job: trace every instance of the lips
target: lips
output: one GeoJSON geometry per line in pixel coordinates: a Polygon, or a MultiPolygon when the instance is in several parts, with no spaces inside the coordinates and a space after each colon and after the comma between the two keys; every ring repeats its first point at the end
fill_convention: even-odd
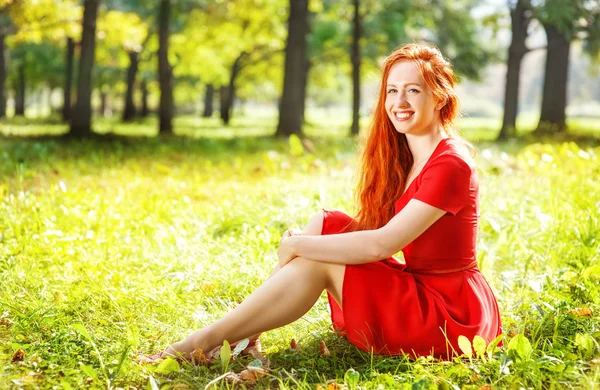
{"type": "Polygon", "coordinates": [[[413,111],[403,111],[401,112],[395,112],[393,113],[394,117],[397,121],[404,121],[409,119],[414,113],[413,111]]]}

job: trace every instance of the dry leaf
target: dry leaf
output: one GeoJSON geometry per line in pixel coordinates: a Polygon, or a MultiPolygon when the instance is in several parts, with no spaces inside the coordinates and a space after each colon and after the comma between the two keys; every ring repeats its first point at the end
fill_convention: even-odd
{"type": "Polygon", "coordinates": [[[244,381],[245,384],[252,383],[250,384],[255,384],[257,377],[254,372],[251,371],[246,369],[241,372],[240,371],[239,378],[240,380],[244,381]]]}
{"type": "Polygon", "coordinates": [[[246,368],[248,370],[254,374],[256,378],[261,378],[267,375],[271,371],[268,369],[263,368],[250,366],[246,368]]]}
{"type": "Polygon", "coordinates": [[[327,386],[327,390],[344,390],[345,387],[343,385],[335,383],[329,383],[327,386]]]}
{"type": "Polygon", "coordinates": [[[487,385],[483,385],[478,388],[478,390],[492,390],[492,389],[491,385],[485,384],[487,385]]]}
{"type": "Polygon", "coordinates": [[[7,318],[0,318],[0,326],[11,327],[13,324],[13,322],[7,318]]]}
{"type": "Polygon", "coordinates": [[[177,384],[172,387],[173,390],[185,390],[190,389],[190,385],[182,383],[178,384],[177,384]]]}
{"type": "Polygon", "coordinates": [[[320,356],[323,358],[328,358],[332,355],[331,354],[328,348],[324,342],[325,341],[321,341],[320,344],[320,356]]]}
{"type": "Polygon", "coordinates": [[[256,348],[252,347],[248,350],[249,355],[250,355],[255,359],[257,359],[261,361],[263,365],[263,369],[268,369],[270,364],[269,360],[264,357],[256,348]]]}
{"type": "Polygon", "coordinates": [[[236,384],[243,384],[243,382],[239,377],[238,375],[232,372],[227,372],[229,373],[225,374],[224,378],[226,381],[235,385],[236,384]]]}
{"type": "Polygon", "coordinates": [[[191,353],[192,364],[197,365],[205,366],[209,366],[212,362],[213,360],[213,356],[207,357],[203,352],[201,349],[196,349],[191,353]]]}
{"type": "Polygon", "coordinates": [[[576,316],[584,316],[589,317],[593,314],[590,308],[580,308],[569,311],[568,314],[576,316]]]}
{"type": "Polygon", "coordinates": [[[299,345],[297,343],[293,337],[290,342],[290,348],[295,351],[300,351],[301,349],[299,345]]]}
{"type": "Polygon", "coordinates": [[[22,349],[18,349],[20,350],[16,351],[12,358],[12,362],[23,361],[24,359],[25,353],[22,349]]]}

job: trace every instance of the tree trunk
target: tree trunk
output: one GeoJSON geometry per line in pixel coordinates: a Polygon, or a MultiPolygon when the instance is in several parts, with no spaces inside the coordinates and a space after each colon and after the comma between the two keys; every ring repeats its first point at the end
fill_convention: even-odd
{"type": "Polygon", "coordinates": [[[140,115],[142,118],[146,118],[149,114],[148,99],[148,93],[147,82],[144,78],[141,84],[141,110],[140,115]]]}
{"type": "Polygon", "coordinates": [[[221,118],[224,124],[228,125],[231,117],[231,113],[235,97],[235,81],[238,74],[241,68],[241,61],[246,54],[246,52],[242,52],[236,59],[233,64],[231,70],[229,84],[224,90],[224,94],[222,97],[222,103],[220,109],[221,118]]]}
{"type": "Polygon", "coordinates": [[[63,121],[68,122],[71,118],[71,103],[72,87],[73,69],[73,65],[75,46],[74,40],[70,37],[68,37],[67,42],[65,74],[64,86],[63,91],[63,104],[62,113],[63,121]]]}
{"type": "Polygon", "coordinates": [[[284,73],[283,91],[280,104],[279,117],[279,122],[275,136],[288,136],[292,134],[303,135],[302,129],[304,106],[305,102],[303,98],[305,95],[306,82],[304,72],[306,57],[306,36],[308,32],[308,0],[290,0],[290,14],[288,24],[288,35],[286,47],[286,55],[284,73]]]}
{"type": "Polygon", "coordinates": [[[77,100],[72,117],[70,131],[70,135],[78,137],[83,137],[91,135],[92,131],[91,126],[91,110],[92,80],[95,55],[95,42],[97,13],[100,0],[85,0],[84,5],[83,25],[79,66],[77,94],[77,100]]]}
{"type": "Polygon", "coordinates": [[[23,58],[23,62],[19,65],[18,69],[18,73],[17,84],[15,90],[15,116],[25,116],[25,100],[26,88],[25,69],[26,65],[23,58]]]}
{"type": "Polygon", "coordinates": [[[6,89],[7,65],[7,61],[5,39],[5,34],[0,32],[0,118],[6,117],[6,89]]]}
{"type": "Polygon", "coordinates": [[[160,3],[158,19],[159,19],[159,39],[158,62],[158,73],[160,88],[159,125],[159,134],[173,134],[172,122],[173,112],[173,80],[172,69],[168,61],[169,41],[169,24],[171,8],[170,5],[170,0],[161,0],[160,3]]]}
{"type": "Polygon", "coordinates": [[[125,105],[122,120],[125,122],[130,121],[134,119],[136,115],[136,110],[133,98],[134,92],[135,81],[138,68],[138,53],[134,51],[128,52],[130,63],[127,73],[127,88],[125,100],[125,105]]]}
{"type": "Polygon", "coordinates": [[[528,0],[519,0],[514,9],[511,10],[511,26],[512,34],[511,43],[508,52],[507,68],[505,92],[504,105],[504,111],[502,127],[498,136],[498,140],[504,140],[516,135],[516,120],[518,113],[519,85],[521,64],[523,56],[527,53],[527,48],[525,42],[528,35],[527,29],[532,18],[528,15],[530,5],[528,0]]]}
{"type": "Polygon", "coordinates": [[[204,101],[204,108],[203,117],[207,118],[212,116],[214,109],[213,105],[214,95],[214,88],[213,84],[207,84],[206,87],[204,101]]]}
{"type": "Polygon", "coordinates": [[[360,66],[361,62],[360,43],[360,39],[362,34],[361,29],[360,0],[354,0],[353,36],[352,47],[352,53],[351,60],[353,68],[352,76],[353,84],[353,110],[351,130],[352,135],[359,135],[360,105],[360,66]]]}
{"type": "Polygon", "coordinates": [[[543,24],[547,35],[547,52],[540,120],[536,129],[536,133],[557,133],[566,131],[566,115],[567,93],[568,73],[569,55],[571,40],[566,35],[553,25],[543,24]]]}
{"type": "Polygon", "coordinates": [[[100,116],[105,117],[107,117],[108,99],[108,94],[105,92],[101,91],[100,94],[100,105],[99,112],[100,116]]]}
{"type": "Polygon", "coordinates": [[[221,85],[219,89],[219,108],[221,119],[224,115],[224,111],[226,110],[227,101],[228,87],[224,85],[221,85]]]}

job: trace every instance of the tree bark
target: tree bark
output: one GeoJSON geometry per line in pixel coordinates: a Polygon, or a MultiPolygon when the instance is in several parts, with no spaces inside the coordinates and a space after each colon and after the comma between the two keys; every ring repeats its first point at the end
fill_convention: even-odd
{"type": "Polygon", "coordinates": [[[6,37],[4,33],[0,33],[0,118],[6,117],[6,88],[7,66],[7,59],[6,52],[5,37],[6,37]]]}
{"type": "Polygon", "coordinates": [[[223,113],[225,109],[226,105],[228,91],[228,87],[224,85],[221,85],[219,89],[219,109],[221,118],[223,117],[223,113]]]}
{"type": "Polygon", "coordinates": [[[25,58],[18,68],[18,73],[17,84],[15,87],[15,116],[25,116],[25,98],[26,90],[25,67],[26,69],[25,58]]]}
{"type": "Polygon", "coordinates": [[[214,88],[213,84],[207,84],[206,87],[204,99],[204,108],[203,117],[207,118],[212,116],[214,109],[213,103],[214,97],[214,88]]]}
{"type": "Polygon", "coordinates": [[[134,51],[128,52],[130,63],[127,73],[127,87],[125,99],[125,105],[122,118],[123,122],[131,121],[135,118],[136,114],[136,110],[133,98],[134,94],[134,89],[136,76],[138,68],[138,53],[134,51]]]}
{"type": "Polygon", "coordinates": [[[158,19],[159,19],[159,39],[158,62],[158,75],[160,87],[159,127],[159,134],[173,134],[172,122],[173,112],[173,81],[172,68],[168,61],[169,41],[169,26],[171,7],[170,0],[161,0],[160,3],[158,19]]]}
{"type": "Polygon", "coordinates": [[[78,137],[84,137],[92,134],[91,123],[91,109],[92,81],[95,53],[96,24],[98,8],[100,0],[85,0],[84,5],[83,25],[79,66],[77,94],[77,100],[72,117],[70,131],[70,135],[78,137]]]}
{"type": "Polygon", "coordinates": [[[143,78],[141,85],[141,108],[140,115],[143,119],[149,115],[148,98],[148,94],[147,81],[143,78]]]}
{"type": "Polygon", "coordinates": [[[73,69],[73,65],[75,46],[74,40],[70,36],[67,39],[67,44],[65,70],[65,76],[63,92],[63,104],[62,113],[63,121],[68,122],[71,118],[71,103],[72,87],[73,69]]]}
{"type": "Polygon", "coordinates": [[[222,99],[222,103],[220,109],[221,118],[224,124],[228,126],[231,116],[232,109],[235,97],[235,81],[238,74],[241,68],[241,61],[246,54],[246,52],[242,52],[236,59],[233,64],[231,68],[230,77],[228,86],[224,87],[222,99]]]}
{"type": "Polygon", "coordinates": [[[519,0],[514,9],[511,10],[511,23],[512,34],[511,43],[508,52],[507,69],[505,90],[503,122],[500,132],[498,136],[498,140],[505,140],[516,135],[516,120],[518,113],[519,90],[521,63],[524,56],[527,52],[525,41],[528,35],[527,30],[531,20],[528,14],[529,10],[529,0],[519,0]]]}
{"type": "Polygon", "coordinates": [[[108,95],[106,92],[100,91],[100,100],[99,115],[103,117],[107,117],[108,99],[108,95]]]}
{"type": "Polygon", "coordinates": [[[288,35],[286,47],[286,55],[284,73],[283,91],[280,104],[279,117],[279,123],[275,135],[278,136],[288,136],[292,134],[303,135],[302,129],[304,106],[305,102],[303,98],[305,95],[306,82],[304,72],[306,57],[306,36],[309,30],[308,23],[308,0],[290,0],[290,14],[288,24],[288,35]]]}
{"type": "Polygon", "coordinates": [[[351,59],[353,68],[352,72],[353,88],[353,110],[351,130],[351,134],[355,135],[359,134],[360,108],[360,66],[361,62],[360,43],[360,39],[362,34],[361,27],[360,4],[360,0],[354,0],[353,36],[352,47],[352,52],[351,59]]]}
{"type": "Polygon", "coordinates": [[[558,133],[566,131],[566,115],[567,95],[568,73],[569,55],[571,40],[567,35],[554,26],[544,23],[544,28],[547,35],[547,52],[540,119],[535,133],[558,133]]]}

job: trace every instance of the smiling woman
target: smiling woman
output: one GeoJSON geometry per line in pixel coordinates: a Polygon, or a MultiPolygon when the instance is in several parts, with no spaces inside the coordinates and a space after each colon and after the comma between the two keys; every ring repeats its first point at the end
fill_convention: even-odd
{"type": "Polygon", "coordinates": [[[382,354],[430,355],[449,359],[458,348],[459,335],[472,339],[478,335],[489,343],[501,333],[500,315],[494,295],[478,268],[475,246],[479,219],[478,181],[475,165],[467,150],[468,144],[459,137],[452,125],[458,114],[458,102],[454,89],[454,75],[450,65],[436,48],[412,44],[400,48],[390,55],[384,64],[380,95],[362,157],[362,172],[357,190],[358,212],[354,218],[334,209],[318,212],[301,234],[285,234],[278,248],[279,263],[270,278],[241,304],[221,319],[174,344],[152,359],[172,355],[190,358],[221,345],[224,341],[236,342],[248,337],[256,339],[261,332],[282,326],[298,319],[314,305],[323,290],[327,289],[333,325],[356,346],[367,351],[382,354]],[[392,256],[402,249],[407,264],[400,263],[392,256]]]}

